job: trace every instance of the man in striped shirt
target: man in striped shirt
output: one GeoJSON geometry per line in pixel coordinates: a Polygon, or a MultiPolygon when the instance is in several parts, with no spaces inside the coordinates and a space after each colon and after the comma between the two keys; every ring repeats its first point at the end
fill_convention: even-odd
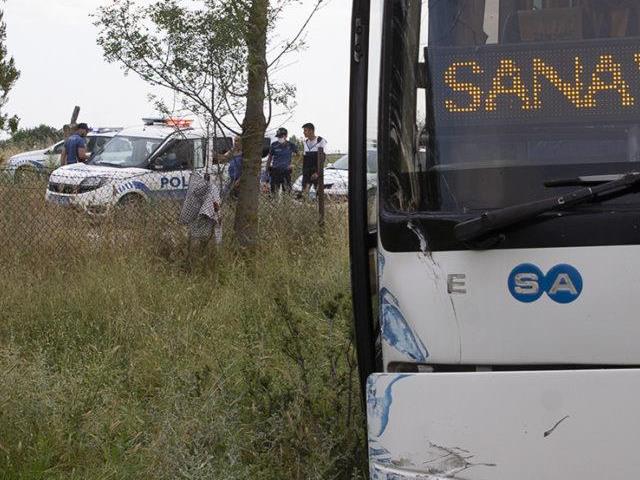
{"type": "Polygon", "coordinates": [[[303,172],[302,186],[304,194],[307,194],[312,185],[317,190],[320,170],[324,165],[321,166],[320,163],[324,163],[324,156],[327,144],[325,139],[315,134],[315,126],[311,123],[306,123],[303,127],[303,133],[305,138],[304,143],[303,172]]]}

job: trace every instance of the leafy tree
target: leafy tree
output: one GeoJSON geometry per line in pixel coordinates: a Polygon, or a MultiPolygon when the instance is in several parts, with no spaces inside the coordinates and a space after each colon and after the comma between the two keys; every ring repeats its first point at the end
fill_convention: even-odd
{"type": "Polygon", "coordinates": [[[16,67],[13,57],[9,56],[6,46],[6,24],[4,20],[4,12],[0,10],[0,129],[4,130],[8,127],[11,132],[15,132],[18,127],[19,119],[16,115],[9,118],[8,114],[4,113],[4,108],[8,100],[8,94],[18,80],[20,73],[16,67]]]}
{"type": "Polygon", "coordinates": [[[245,163],[236,214],[236,233],[242,245],[251,246],[257,237],[258,177],[261,163],[262,141],[267,126],[278,109],[289,110],[293,104],[295,90],[291,85],[270,81],[269,72],[285,55],[301,47],[304,30],[324,0],[314,0],[314,5],[296,36],[280,45],[274,45],[272,58],[267,59],[268,36],[273,31],[285,7],[300,0],[158,0],[142,5],[133,0],[115,0],[108,5],[100,8],[95,18],[100,31],[98,40],[108,61],[120,64],[126,72],[133,72],[152,85],[166,88],[175,93],[178,100],[176,107],[167,105],[157,97],[152,97],[160,111],[195,114],[211,136],[242,134],[245,163]]]}
{"type": "Polygon", "coordinates": [[[29,147],[47,145],[55,142],[61,139],[64,133],[59,129],[43,124],[36,127],[30,128],[19,128],[13,133],[10,139],[0,142],[0,146],[15,145],[29,147]]]}
{"type": "Polygon", "coordinates": [[[289,138],[289,142],[295,144],[300,152],[302,152],[304,146],[303,141],[302,139],[295,135],[291,135],[289,138]]]}

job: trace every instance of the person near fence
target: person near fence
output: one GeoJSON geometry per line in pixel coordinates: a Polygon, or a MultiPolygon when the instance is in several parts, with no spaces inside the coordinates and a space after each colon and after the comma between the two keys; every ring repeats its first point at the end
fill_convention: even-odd
{"type": "Polygon", "coordinates": [[[304,142],[303,173],[302,184],[303,194],[307,195],[312,185],[317,191],[319,174],[319,160],[323,157],[326,150],[327,140],[315,134],[315,127],[313,123],[307,123],[303,125],[304,142]]]}
{"type": "Polygon", "coordinates": [[[218,244],[222,243],[222,220],[220,210],[220,193],[217,184],[206,176],[195,172],[190,178],[189,185],[179,218],[180,223],[188,226],[189,233],[188,262],[190,263],[195,258],[203,256],[211,240],[218,244]]]}
{"type": "Polygon", "coordinates": [[[89,131],[89,127],[85,122],[77,124],[75,132],[65,141],[63,150],[61,154],[61,165],[66,165],[81,162],[85,162],[89,157],[87,150],[86,141],[85,139],[89,131]]]}
{"type": "Polygon", "coordinates": [[[226,199],[228,198],[237,199],[243,163],[243,154],[241,137],[237,136],[234,139],[233,147],[224,155],[224,159],[228,161],[228,171],[229,179],[223,190],[223,198],[226,199]]]}
{"type": "Polygon", "coordinates": [[[293,155],[298,154],[298,147],[293,143],[288,141],[288,131],[284,128],[279,128],[276,134],[277,141],[272,142],[267,162],[267,169],[270,179],[271,193],[275,194],[281,190],[286,193],[291,192],[291,183],[292,163],[293,155]]]}

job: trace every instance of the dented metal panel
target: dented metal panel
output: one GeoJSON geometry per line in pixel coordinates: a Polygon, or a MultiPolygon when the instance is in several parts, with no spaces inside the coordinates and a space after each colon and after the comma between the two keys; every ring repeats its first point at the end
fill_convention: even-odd
{"type": "Polygon", "coordinates": [[[640,351],[637,347],[640,329],[635,313],[640,309],[640,297],[636,293],[640,288],[640,246],[617,246],[487,251],[423,252],[392,253],[381,250],[379,276],[384,361],[387,366],[391,362],[487,365],[507,364],[640,365],[640,351]]]}
{"type": "Polygon", "coordinates": [[[626,480],[640,476],[640,462],[637,458],[637,446],[640,440],[640,417],[637,413],[637,400],[640,394],[640,370],[602,370],[437,374],[377,374],[370,377],[367,387],[368,419],[371,479],[376,480],[428,479],[511,480],[579,479],[584,480],[626,480]]]}

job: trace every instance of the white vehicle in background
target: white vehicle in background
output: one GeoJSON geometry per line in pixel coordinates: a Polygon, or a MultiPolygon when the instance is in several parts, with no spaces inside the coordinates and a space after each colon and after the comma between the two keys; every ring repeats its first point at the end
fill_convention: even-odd
{"type": "MultiPolygon", "coordinates": [[[[60,141],[46,149],[30,151],[15,155],[8,159],[6,171],[11,178],[18,181],[27,175],[45,175],[60,166],[60,161],[62,150],[64,145],[64,141],[60,141]]],[[[87,138],[87,151],[90,153],[95,152],[102,148],[121,128],[97,128],[88,133],[87,138]]]]}
{"type": "MultiPolygon", "coordinates": [[[[154,199],[184,198],[193,172],[206,172],[207,139],[203,131],[190,128],[187,123],[164,119],[145,119],[145,125],[121,130],[95,154],[89,162],[63,166],[51,174],[45,200],[52,204],[76,207],[96,215],[107,214],[113,207],[127,205],[138,205],[154,199]]],[[[231,139],[221,138],[216,141],[225,145],[219,148],[230,148],[231,139]]]]}
{"type": "MultiPolygon", "coordinates": [[[[336,199],[347,200],[349,189],[348,179],[349,161],[348,155],[344,155],[332,164],[328,164],[324,170],[324,186],[325,196],[336,199]]],[[[377,168],[378,156],[377,149],[370,147],[367,151],[367,180],[368,190],[375,191],[377,184],[377,168]]],[[[294,183],[292,187],[293,193],[302,194],[302,175],[294,183]]]]}

